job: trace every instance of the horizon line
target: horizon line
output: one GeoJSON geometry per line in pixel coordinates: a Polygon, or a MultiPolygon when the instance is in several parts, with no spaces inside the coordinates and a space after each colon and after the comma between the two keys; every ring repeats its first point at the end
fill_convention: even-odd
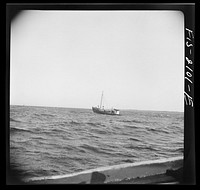
{"type": "MultiPolygon", "coordinates": [[[[42,107],[57,108],[61,108],[76,109],[91,109],[92,107],[91,108],[89,107],[85,108],[87,107],[71,107],[59,106],[55,106],[39,105],[33,105],[17,104],[9,104],[9,106],[20,106],[24,107],[22,106],[37,107],[42,107]]],[[[155,110],[151,109],[153,110],[147,109],[142,109],[126,108],[117,108],[120,110],[126,110],[124,111],[128,110],[143,111],[155,111],[156,113],[156,111],[160,112],[158,111],[163,112],[179,112],[184,113],[184,109],[183,111],[171,110],[155,110]]]]}

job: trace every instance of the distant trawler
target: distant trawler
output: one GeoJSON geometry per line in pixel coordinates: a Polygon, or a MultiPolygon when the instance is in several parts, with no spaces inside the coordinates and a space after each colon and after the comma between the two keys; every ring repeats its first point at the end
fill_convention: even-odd
{"type": "Polygon", "coordinates": [[[95,107],[92,107],[93,112],[100,114],[113,115],[120,115],[120,113],[118,109],[112,109],[114,108],[110,109],[104,109],[104,106],[102,106],[103,92],[102,93],[100,104],[100,108],[99,106],[95,107]]]}

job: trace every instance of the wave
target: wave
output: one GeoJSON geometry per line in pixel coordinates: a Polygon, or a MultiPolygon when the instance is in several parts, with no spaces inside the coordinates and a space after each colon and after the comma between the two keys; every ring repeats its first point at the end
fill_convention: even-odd
{"type": "Polygon", "coordinates": [[[44,137],[40,136],[34,136],[31,138],[38,140],[48,140],[44,137]]]}
{"type": "Polygon", "coordinates": [[[108,131],[96,129],[95,128],[91,130],[93,132],[97,134],[104,135],[108,135],[110,133],[108,131]]]}
{"type": "Polygon", "coordinates": [[[85,145],[81,145],[80,147],[85,149],[90,150],[94,152],[99,153],[98,149],[96,147],[90,146],[86,144],[85,145]]]}
{"type": "Polygon", "coordinates": [[[178,148],[168,148],[165,150],[172,152],[179,153],[177,152],[182,153],[184,152],[184,148],[182,147],[178,148]]]}
{"type": "Polygon", "coordinates": [[[131,163],[133,163],[133,160],[127,159],[126,160],[122,160],[122,162],[131,163]]]}
{"type": "MultiPolygon", "coordinates": [[[[139,124],[144,124],[157,125],[158,123],[154,121],[148,121],[140,120],[142,121],[136,120],[120,120],[120,122],[127,123],[132,123],[130,124],[134,123],[139,124]]],[[[136,126],[135,125],[135,127],[136,127],[136,126]]]]}
{"type": "Polygon", "coordinates": [[[40,114],[35,113],[34,115],[40,117],[40,114]]]}
{"type": "Polygon", "coordinates": [[[112,153],[105,151],[100,150],[96,147],[85,144],[83,145],[81,145],[80,148],[86,149],[96,153],[105,154],[112,155],[112,153]]]}
{"type": "Polygon", "coordinates": [[[77,122],[72,120],[72,121],[69,122],[69,124],[74,125],[80,125],[82,123],[77,122]]]}
{"type": "Polygon", "coordinates": [[[131,137],[130,139],[129,137],[129,140],[138,141],[140,142],[141,140],[131,137]]]}
{"type": "Polygon", "coordinates": [[[120,120],[120,122],[131,123],[145,123],[143,121],[133,120],[120,120]]]}
{"type": "MultiPolygon", "coordinates": [[[[66,121],[61,121],[63,122],[57,122],[56,124],[59,126],[65,126],[63,127],[68,126],[69,126],[70,122],[66,121]]],[[[54,124],[50,126],[55,126],[55,124],[54,124]]],[[[72,122],[71,124],[73,124],[72,122]]]]}
{"type": "Polygon", "coordinates": [[[132,145],[128,145],[130,146],[125,147],[129,149],[140,150],[142,149],[145,150],[143,149],[153,151],[157,151],[157,149],[156,149],[151,146],[145,146],[137,145],[139,146],[132,145]]]}
{"type": "Polygon", "coordinates": [[[104,127],[105,127],[107,126],[99,122],[94,123],[90,122],[88,122],[84,124],[89,125],[95,127],[99,126],[104,127]]]}
{"type": "Polygon", "coordinates": [[[60,129],[53,129],[50,131],[57,132],[62,132],[60,133],[66,132],[64,130],[60,129]]]}
{"type": "Polygon", "coordinates": [[[184,148],[177,148],[175,151],[179,152],[184,153],[184,148]]]}
{"type": "Polygon", "coordinates": [[[49,114],[40,114],[43,116],[49,116],[47,117],[51,116],[49,117],[55,117],[55,115],[49,114]]]}
{"type": "Polygon", "coordinates": [[[10,117],[10,121],[15,122],[21,122],[21,121],[11,118],[10,117]]]}
{"type": "MultiPolygon", "coordinates": [[[[42,175],[45,176],[43,175],[48,176],[52,173],[48,170],[50,169],[48,169],[42,168],[44,169],[39,169],[34,171],[34,175],[36,176],[40,176],[42,175]]],[[[55,172],[51,172],[53,173],[55,172]]],[[[51,168],[51,170],[52,170],[52,169],[51,168]]]]}
{"type": "Polygon", "coordinates": [[[158,132],[166,133],[167,134],[171,132],[165,130],[152,128],[145,128],[149,131],[158,132]]]}
{"type": "Polygon", "coordinates": [[[11,127],[10,130],[10,132],[25,131],[28,132],[33,132],[31,131],[30,130],[17,127],[11,127]]]}
{"type": "Polygon", "coordinates": [[[93,123],[89,122],[85,124],[87,124],[95,127],[97,126],[96,123],[93,123]]]}
{"type": "Polygon", "coordinates": [[[124,125],[125,127],[132,128],[140,128],[134,125],[124,125]]]}
{"type": "Polygon", "coordinates": [[[33,115],[32,113],[32,118],[35,119],[36,119],[41,121],[49,119],[53,117],[55,117],[55,115],[42,113],[41,114],[35,113],[33,115]]]}
{"type": "Polygon", "coordinates": [[[80,163],[82,163],[83,161],[83,163],[88,161],[88,159],[86,158],[75,156],[71,157],[67,157],[67,159],[73,161],[73,162],[76,161],[80,163]]]}

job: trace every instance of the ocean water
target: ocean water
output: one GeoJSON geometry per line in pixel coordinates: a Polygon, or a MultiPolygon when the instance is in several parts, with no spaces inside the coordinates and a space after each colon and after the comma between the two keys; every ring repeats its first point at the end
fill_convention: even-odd
{"type": "Polygon", "coordinates": [[[147,111],[129,110],[121,110],[121,116],[94,114],[91,109],[64,108],[48,107],[18,106],[10,106],[10,164],[16,169],[22,170],[22,176],[26,178],[47,176],[69,174],[99,167],[116,165],[126,163],[133,163],[143,161],[174,157],[183,155],[184,127],[184,114],[181,112],[147,111]]]}

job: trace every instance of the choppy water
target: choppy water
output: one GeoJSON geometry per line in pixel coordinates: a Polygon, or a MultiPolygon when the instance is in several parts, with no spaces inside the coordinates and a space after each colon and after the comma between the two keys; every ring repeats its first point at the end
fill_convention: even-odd
{"type": "Polygon", "coordinates": [[[182,112],[141,111],[131,110],[121,110],[121,116],[115,116],[96,114],[89,109],[62,108],[44,107],[18,106],[10,106],[10,162],[14,167],[23,171],[23,175],[27,177],[35,177],[67,174],[103,166],[109,166],[119,164],[174,157],[183,155],[184,123],[184,117],[182,112]]]}

